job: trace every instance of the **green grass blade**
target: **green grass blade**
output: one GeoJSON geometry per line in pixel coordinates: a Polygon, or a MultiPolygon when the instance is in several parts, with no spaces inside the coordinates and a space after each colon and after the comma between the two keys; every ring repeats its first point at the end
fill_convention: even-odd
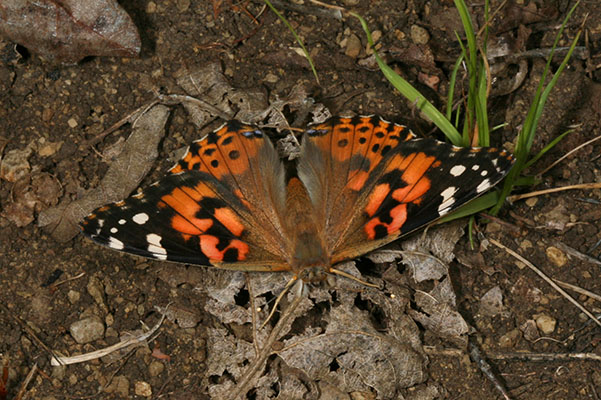
{"type": "Polygon", "coordinates": [[[297,42],[300,46],[305,56],[309,63],[314,76],[318,85],[320,85],[319,78],[313,61],[302,40],[298,35],[295,30],[287,20],[272,4],[269,0],[263,0],[266,4],[286,26],[292,34],[297,42]]]}
{"type": "Polygon", "coordinates": [[[378,65],[383,74],[394,87],[432,121],[445,135],[453,144],[460,145],[462,142],[461,137],[455,128],[445,116],[432,105],[423,95],[400,76],[381,59],[378,53],[375,49],[371,33],[365,20],[358,14],[351,12],[350,14],[359,20],[367,37],[368,42],[373,51],[378,65]]]}
{"type": "Polygon", "coordinates": [[[488,209],[493,206],[497,203],[499,199],[499,195],[497,191],[491,191],[463,205],[450,214],[443,217],[438,220],[439,223],[448,222],[457,219],[472,215],[477,213],[488,209]]]}
{"type": "Polygon", "coordinates": [[[568,134],[574,132],[574,129],[570,129],[560,135],[554,139],[548,144],[535,156],[531,159],[524,165],[524,169],[526,169],[532,165],[537,161],[552,148],[558,143],[568,134]]]}
{"type": "Polygon", "coordinates": [[[457,74],[464,59],[463,53],[456,61],[450,77],[449,86],[449,92],[447,100],[446,111],[446,120],[452,120],[452,112],[454,96],[456,81],[457,74]]]}
{"type": "Polygon", "coordinates": [[[490,147],[490,137],[487,110],[487,79],[486,72],[483,66],[481,64],[480,73],[481,71],[478,87],[476,103],[476,114],[478,130],[478,144],[483,147],[490,147]]]}
{"type": "Polygon", "coordinates": [[[561,64],[546,87],[543,85],[550,70],[551,61],[562,34],[568,21],[579,4],[577,1],[566,16],[556,37],[538,86],[533,101],[523,125],[523,128],[518,137],[515,153],[516,162],[504,182],[499,201],[491,211],[492,215],[496,215],[515,184],[518,177],[525,168],[527,164],[527,160],[544,107],[550,93],[569,60],[580,36],[581,30],[578,32],[561,64]]]}

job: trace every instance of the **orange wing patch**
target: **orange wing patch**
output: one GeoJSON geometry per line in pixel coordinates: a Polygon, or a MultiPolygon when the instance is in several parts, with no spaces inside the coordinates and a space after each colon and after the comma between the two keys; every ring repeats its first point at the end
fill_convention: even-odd
{"type": "Polygon", "coordinates": [[[369,239],[378,239],[398,232],[407,220],[407,204],[412,203],[417,205],[421,203],[423,196],[431,189],[431,181],[426,175],[426,171],[439,164],[434,156],[429,156],[421,152],[411,154],[405,157],[400,154],[395,154],[385,170],[384,181],[378,184],[370,194],[365,210],[368,216],[373,217],[365,224],[364,231],[369,239]],[[401,187],[393,190],[393,184],[401,187]]]}
{"type": "Polygon", "coordinates": [[[184,157],[169,172],[173,174],[177,174],[187,170],[195,170],[209,173],[219,180],[228,175],[239,175],[248,171],[250,165],[249,160],[257,156],[258,146],[250,143],[255,139],[263,136],[262,132],[251,126],[241,124],[237,121],[230,121],[215,132],[208,133],[207,137],[193,143],[184,157]]]}

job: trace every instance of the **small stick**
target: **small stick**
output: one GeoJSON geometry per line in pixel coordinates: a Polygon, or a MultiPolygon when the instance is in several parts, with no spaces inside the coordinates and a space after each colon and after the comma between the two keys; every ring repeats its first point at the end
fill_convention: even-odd
{"type": "Polygon", "coordinates": [[[255,354],[257,357],[259,353],[259,349],[256,325],[257,327],[257,311],[254,304],[254,294],[252,288],[249,272],[245,272],[246,283],[248,288],[249,296],[250,307],[251,309],[252,323],[253,345],[255,349],[255,354]]]}
{"type": "Polygon", "coordinates": [[[508,393],[506,389],[502,383],[499,379],[494,373],[490,365],[486,359],[482,355],[479,348],[475,342],[475,338],[469,336],[468,342],[468,346],[470,357],[478,366],[481,371],[491,382],[495,387],[502,395],[504,399],[509,400],[510,398],[508,393]]]}
{"type": "Polygon", "coordinates": [[[313,15],[320,17],[333,18],[338,20],[342,19],[342,15],[340,11],[335,9],[329,8],[325,9],[319,8],[308,7],[302,4],[296,4],[291,2],[276,0],[271,0],[271,2],[276,8],[284,9],[302,14],[313,15]]]}
{"type": "Polygon", "coordinates": [[[591,313],[554,282],[532,263],[517,253],[502,244],[494,239],[490,238],[488,240],[495,245],[500,248],[504,250],[517,259],[527,265],[530,269],[536,273],[544,280],[567,299],[571,302],[584,313],[592,320],[601,327],[601,322],[591,313]]]}
{"type": "Polygon", "coordinates": [[[601,356],[593,353],[543,353],[521,352],[509,352],[507,353],[490,353],[488,358],[500,360],[509,360],[514,359],[518,360],[541,361],[561,361],[578,360],[601,361],[601,356]]]}
{"type": "Polygon", "coordinates": [[[571,150],[563,156],[558,159],[549,166],[537,174],[539,176],[543,175],[545,173],[563,160],[569,156],[573,153],[586,146],[596,141],[597,140],[601,139],[601,135],[600,135],[578,146],[571,150]]]}
{"type": "MultiPolygon", "coordinates": [[[[279,320],[264,343],[259,355],[253,361],[232,392],[231,399],[239,399],[248,391],[253,384],[257,376],[262,370],[264,367],[268,357],[272,354],[272,347],[275,342],[280,336],[282,332],[289,322],[292,319],[296,316],[295,311],[301,302],[305,297],[299,294],[295,298],[293,302],[283,312],[279,320]]],[[[298,282],[302,285],[302,281],[298,282]]]]}
{"type": "Polygon", "coordinates": [[[587,290],[571,284],[555,279],[553,279],[558,285],[584,295],[590,298],[594,299],[598,301],[601,301],[601,296],[595,293],[591,292],[587,290]]]}
{"type": "Polygon", "coordinates": [[[50,354],[54,354],[52,350],[40,339],[37,336],[31,327],[23,320],[19,316],[15,314],[7,308],[4,304],[0,303],[0,310],[4,312],[7,315],[13,318],[21,327],[37,344],[40,347],[50,354]]]}
{"type": "Polygon", "coordinates": [[[82,277],[87,273],[85,272],[81,272],[81,273],[72,277],[70,277],[61,281],[56,282],[48,286],[52,287],[50,288],[55,288],[61,285],[71,281],[76,280],[82,277]]]}
{"type": "Polygon", "coordinates": [[[557,242],[556,246],[570,255],[583,261],[598,265],[601,265],[601,261],[584,253],[580,252],[577,250],[561,242],[557,242]]]}
{"type": "Polygon", "coordinates": [[[27,387],[33,378],[34,375],[37,371],[37,363],[36,361],[31,369],[28,374],[25,380],[24,380],[18,393],[14,400],[20,400],[25,396],[27,389],[27,387]]]}
{"type": "Polygon", "coordinates": [[[582,184],[570,185],[562,187],[553,188],[537,191],[532,192],[518,195],[508,196],[508,201],[513,202],[523,199],[537,196],[545,194],[559,192],[569,190],[595,189],[601,188],[601,183],[588,183],[582,184]]]}
{"type": "Polygon", "coordinates": [[[143,342],[156,332],[163,322],[166,316],[166,308],[165,311],[162,315],[160,321],[152,328],[147,332],[139,336],[135,336],[129,339],[117,343],[108,347],[80,355],[67,357],[63,356],[53,356],[51,359],[51,365],[54,366],[74,364],[100,358],[114,352],[126,347],[143,342]]]}

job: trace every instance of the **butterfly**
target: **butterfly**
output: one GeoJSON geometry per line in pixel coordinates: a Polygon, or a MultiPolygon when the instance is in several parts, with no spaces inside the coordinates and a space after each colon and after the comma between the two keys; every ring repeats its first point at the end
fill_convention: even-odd
{"type": "Polygon", "coordinates": [[[299,156],[293,163],[285,164],[264,132],[255,127],[233,120],[201,139],[192,143],[186,154],[163,179],[127,199],[98,208],[81,223],[81,230],[94,241],[116,250],[156,259],[245,271],[289,271],[304,282],[318,282],[334,271],[337,264],[366,254],[432,222],[487,191],[507,174],[513,163],[513,158],[507,151],[490,148],[462,148],[431,139],[418,138],[405,126],[388,122],[377,116],[334,117],[323,123],[309,126],[303,133],[299,156]]]}

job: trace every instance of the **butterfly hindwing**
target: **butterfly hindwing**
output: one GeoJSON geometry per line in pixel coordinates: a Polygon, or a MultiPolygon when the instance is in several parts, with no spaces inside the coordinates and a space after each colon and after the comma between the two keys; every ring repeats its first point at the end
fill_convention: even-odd
{"type": "Polygon", "coordinates": [[[193,144],[184,158],[170,170],[170,174],[144,191],[125,200],[99,208],[82,222],[82,230],[95,241],[118,250],[153,258],[203,265],[213,265],[233,269],[256,270],[287,270],[284,254],[287,245],[282,239],[279,213],[283,212],[285,187],[283,167],[270,141],[256,128],[232,121],[193,144]]]}
{"type": "Polygon", "coordinates": [[[494,149],[461,148],[431,139],[415,139],[413,134],[403,126],[389,123],[378,117],[355,117],[351,118],[336,118],[311,128],[306,132],[298,167],[299,175],[307,187],[315,206],[320,205],[323,214],[324,228],[332,264],[364,254],[435,220],[481,194],[502,179],[512,165],[512,157],[505,152],[494,149]],[[345,147],[351,147],[353,151],[347,152],[345,147]]]}

